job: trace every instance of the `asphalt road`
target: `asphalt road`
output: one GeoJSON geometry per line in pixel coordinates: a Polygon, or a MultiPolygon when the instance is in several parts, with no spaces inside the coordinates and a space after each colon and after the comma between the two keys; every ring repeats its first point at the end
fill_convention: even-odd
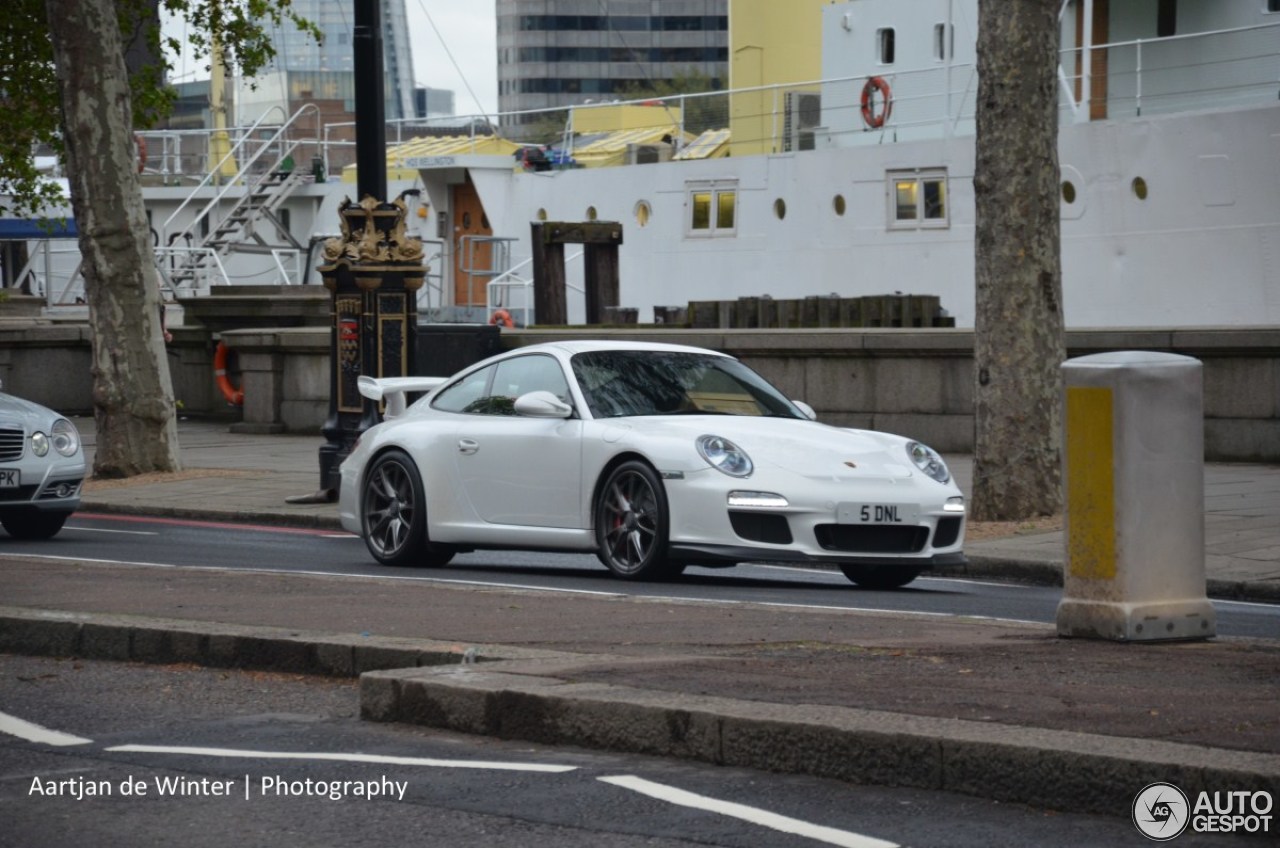
{"type": "MultiPolygon", "coordinates": [[[[522,744],[405,726],[360,722],[353,681],[175,666],[153,666],[0,656],[0,846],[283,846],[538,846],[608,848],[703,846],[758,848],[842,845],[860,848],[1027,845],[1061,848],[1086,845],[1133,846],[1149,844],[1125,818],[1053,813],[944,793],[853,786],[837,782],[645,757],[522,744]]],[[[1222,836],[1181,842],[1208,847],[1256,843],[1222,836]]]]}
{"type": "MultiPolygon", "coordinates": [[[[359,538],[340,532],[81,513],[74,516],[56,538],[41,542],[23,542],[0,535],[0,557],[6,553],[139,564],[372,576],[559,591],[731,603],[779,604],[842,609],[907,611],[933,615],[982,617],[1046,623],[1055,622],[1060,588],[966,580],[959,577],[923,577],[901,590],[877,591],[856,587],[838,572],[743,564],[731,569],[689,568],[681,579],[668,583],[632,583],[615,579],[592,555],[490,551],[460,555],[444,569],[392,569],[374,563],[359,538]]],[[[1218,635],[1280,639],[1280,606],[1215,600],[1218,635]]]]}

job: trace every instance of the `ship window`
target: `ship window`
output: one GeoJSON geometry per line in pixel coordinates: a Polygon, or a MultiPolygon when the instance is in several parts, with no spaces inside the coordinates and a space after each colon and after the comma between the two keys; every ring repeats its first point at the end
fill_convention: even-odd
{"type": "Polygon", "coordinates": [[[651,214],[651,208],[647,201],[642,200],[637,202],[634,210],[635,218],[639,226],[643,228],[648,224],[651,214]]]}
{"type": "Polygon", "coordinates": [[[884,28],[877,31],[878,60],[880,64],[887,65],[894,63],[895,31],[893,28],[884,28]]]}
{"type": "Polygon", "coordinates": [[[944,23],[938,23],[934,25],[933,40],[933,58],[938,61],[943,61],[954,55],[954,26],[949,26],[944,23]]]}
{"type": "Polygon", "coordinates": [[[1177,9],[1176,0],[1159,0],[1157,7],[1157,37],[1170,37],[1176,35],[1176,15],[1177,9]]]}
{"type": "Polygon", "coordinates": [[[1280,0],[1268,0],[1267,8],[1266,12],[1280,12],[1280,0]]]}
{"type": "Polygon", "coordinates": [[[889,211],[889,225],[891,229],[944,228],[949,226],[947,199],[947,178],[945,170],[890,172],[888,176],[889,211]]]}
{"type": "Polygon", "coordinates": [[[843,195],[838,194],[833,197],[833,208],[837,216],[843,216],[846,211],[846,202],[843,195]]]}
{"type": "Polygon", "coordinates": [[[689,212],[687,236],[696,237],[733,236],[736,231],[736,209],[737,181],[691,183],[687,185],[687,203],[689,212]]]}

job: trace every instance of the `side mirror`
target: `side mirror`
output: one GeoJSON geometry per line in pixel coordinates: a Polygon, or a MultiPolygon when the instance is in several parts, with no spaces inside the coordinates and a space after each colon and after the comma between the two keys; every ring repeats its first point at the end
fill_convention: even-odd
{"type": "Polygon", "coordinates": [[[557,418],[568,419],[573,413],[573,407],[562,401],[551,392],[544,390],[538,390],[521,395],[514,401],[514,410],[517,415],[539,418],[557,418]]]}
{"type": "Polygon", "coordinates": [[[809,420],[817,420],[817,413],[810,405],[802,401],[796,400],[792,400],[792,402],[809,420]]]}

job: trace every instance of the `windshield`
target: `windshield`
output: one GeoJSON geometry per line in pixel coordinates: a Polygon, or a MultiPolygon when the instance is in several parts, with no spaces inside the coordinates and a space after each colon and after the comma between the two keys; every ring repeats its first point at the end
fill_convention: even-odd
{"type": "Polygon", "coordinates": [[[742,363],[730,358],[697,353],[670,351],[619,350],[581,353],[572,357],[572,368],[594,418],[653,415],[716,414],[804,418],[801,412],[772,386],[742,363]]]}

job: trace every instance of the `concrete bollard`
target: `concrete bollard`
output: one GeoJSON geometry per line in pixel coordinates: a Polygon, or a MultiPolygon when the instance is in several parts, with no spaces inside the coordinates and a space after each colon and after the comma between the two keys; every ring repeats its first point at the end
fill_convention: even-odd
{"type": "Polygon", "coordinates": [[[1190,357],[1154,352],[1117,352],[1075,358],[1063,364],[1065,391],[1064,442],[1066,510],[1064,593],[1056,614],[1059,636],[1133,641],[1201,639],[1216,635],[1215,611],[1206,596],[1204,550],[1203,392],[1201,362],[1190,357]]]}

